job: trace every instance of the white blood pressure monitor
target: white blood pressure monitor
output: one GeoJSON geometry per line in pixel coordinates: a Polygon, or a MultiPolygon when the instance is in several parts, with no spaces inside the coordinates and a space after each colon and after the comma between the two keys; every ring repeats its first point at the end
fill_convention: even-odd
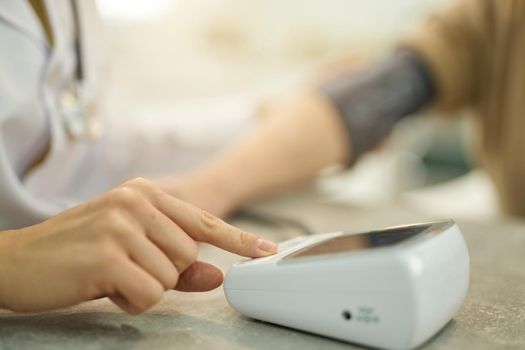
{"type": "Polygon", "coordinates": [[[347,341],[385,349],[409,349],[420,345],[441,329],[453,316],[465,298],[469,281],[469,254],[459,229],[453,220],[394,227],[362,233],[335,233],[303,236],[281,243],[278,254],[268,257],[242,261],[233,266],[226,276],[224,288],[228,302],[241,313],[253,318],[347,341]]]}

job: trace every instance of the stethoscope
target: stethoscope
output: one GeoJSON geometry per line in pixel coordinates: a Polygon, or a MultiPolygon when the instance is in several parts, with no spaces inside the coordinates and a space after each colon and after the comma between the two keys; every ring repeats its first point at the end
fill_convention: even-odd
{"type": "Polygon", "coordinates": [[[85,76],[83,55],[82,48],[82,38],[80,17],[78,5],[76,0],[70,0],[73,22],[73,27],[74,49],[76,58],[75,77],[74,81],[66,88],[59,93],[57,99],[60,115],[66,131],[69,137],[74,140],[92,140],[100,137],[102,133],[102,127],[95,110],[93,103],[89,103],[86,98],[85,83],[85,76]]]}

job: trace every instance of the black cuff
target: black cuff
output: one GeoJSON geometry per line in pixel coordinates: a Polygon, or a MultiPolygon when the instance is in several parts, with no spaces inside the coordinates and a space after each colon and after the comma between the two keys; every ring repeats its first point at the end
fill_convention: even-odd
{"type": "Polygon", "coordinates": [[[390,132],[396,123],[404,117],[417,111],[432,101],[435,95],[433,79],[426,65],[416,53],[406,49],[397,51],[363,71],[340,76],[321,85],[320,90],[330,98],[339,112],[344,124],[352,146],[352,157],[351,161],[355,161],[362,154],[378,145],[390,132]]]}

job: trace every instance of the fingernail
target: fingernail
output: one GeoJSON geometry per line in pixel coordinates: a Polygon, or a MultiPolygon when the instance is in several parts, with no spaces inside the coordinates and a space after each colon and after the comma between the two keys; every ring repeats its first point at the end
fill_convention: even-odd
{"type": "Polygon", "coordinates": [[[276,243],[260,238],[257,241],[258,248],[264,251],[268,252],[273,253],[277,252],[278,246],[276,243]]]}

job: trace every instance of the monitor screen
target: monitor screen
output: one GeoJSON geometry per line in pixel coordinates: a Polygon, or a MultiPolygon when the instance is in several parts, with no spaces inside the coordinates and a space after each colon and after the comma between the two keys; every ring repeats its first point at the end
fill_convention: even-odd
{"type": "MultiPolygon", "coordinates": [[[[413,237],[431,228],[434,224],[425,224],[421,225],[415,225],[396,227],[356,234],[344,234],[300,249],[284,257],[283,260],[339,253],[357,251],[395,245],[413,237]]],[[[431,232],[436,234],[436,231],[431,232]]]]}

